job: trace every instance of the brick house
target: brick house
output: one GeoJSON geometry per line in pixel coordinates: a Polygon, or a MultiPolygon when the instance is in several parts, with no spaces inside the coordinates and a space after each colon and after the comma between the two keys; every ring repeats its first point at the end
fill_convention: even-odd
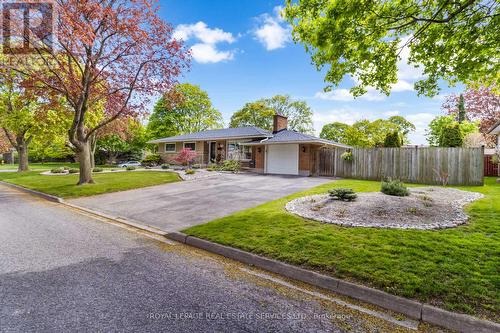
{"type": "Polygon", "coordinates": [[[174,163],[175,156],[184,148],[190,148],[198,153],[197,157],[195,162],[203,165],[220,162],[227,159],[240,160],[243,166],[260,173],[300,175],[307,176],[314,174],[313,166],[316,156],[315,152],[322,147],[348,147],[348,146],[299,132],[288,130],[287,118],[280,115],[275,115],[273,121],[273,133],[257,127],[230,128],[215,130],[210,130],[188,134],[154,140],[148,143],[158,144],[158,152],[167,163],[174,163]]]}

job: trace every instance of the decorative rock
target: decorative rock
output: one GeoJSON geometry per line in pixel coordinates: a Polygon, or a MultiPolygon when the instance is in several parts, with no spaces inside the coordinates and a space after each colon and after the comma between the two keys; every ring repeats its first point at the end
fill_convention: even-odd
{"type": "Polygon", "coordinates": [[[290,212],[305,218],[325,223],[331,223],[343,226],[429,230],[455,227],[467,222],[468,217],[462,209],[465,205],[484,196],[480,193],[463,191],[450,188],[434,187],[410,188],[411,195],[407,197],[399,197],[386,195],[378,192],[359,193],[356,202],[345,202],[333,200],[327,194],[302,197],[288,202],[285,208],[290,212]]]}

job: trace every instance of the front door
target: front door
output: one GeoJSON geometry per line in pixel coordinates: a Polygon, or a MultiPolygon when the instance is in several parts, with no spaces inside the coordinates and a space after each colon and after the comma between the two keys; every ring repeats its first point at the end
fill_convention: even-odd
{"type": "Polygon", "coordinates": [[[215,163],[216,159],[216,143],[217,142],[213,141],[209,143],[209,162],[211,163],[215,163]]]}

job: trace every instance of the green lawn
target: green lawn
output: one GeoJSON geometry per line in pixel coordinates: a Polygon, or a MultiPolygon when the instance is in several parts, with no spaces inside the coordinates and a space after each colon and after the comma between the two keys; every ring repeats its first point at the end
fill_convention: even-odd
{"type": "MultiPolygon", "coordinates": [[[[48,162],[44,163],[29,163],[29,168],[32,170],[49,170],[54,168],[66,166],[70,168],[78,168],[78,163],[72,163],[52,162],[48,162]]],[[[18,166],[17,164],[0,164],[0,170],[17,170],[18,166]]]]}
{"type": "Polygon", "coordinates": [[[28,188],[65,198],[79,197],[126,190],[179,181],[180,179],[176,173],[170,172],[141,171],[109,173],[94,173],[95,184],[90,184],[77,186],[78,175],[51,176],[41,175],[39,171],[32,171],[24,173],[5,173],[0,172],[0,180],[2,180],[28,188]]]}
{"type": "Polygon", "coordinates": [[[487,178],[484,187],[462,187],[461,189],[484,193],[487,197],[468,205],[467,210],[471,217],[470,224],[456,228],[437,231],[429,231],[342,227],[307,220],[285,212],[284,205],[291,199],[306,195],[322,193],[333,187],[351,187],[357,191],[379,191],[380,182],[353,180],[342,180],[327,184],[218,219],[208,223],[187,229],[185,233],[318,271],[329,275],[375,287],[393,294],[416,299],[454,311],[463,312],[498,321],[500,309],[500,184],[495,184],[495,178],[487,178]]]}

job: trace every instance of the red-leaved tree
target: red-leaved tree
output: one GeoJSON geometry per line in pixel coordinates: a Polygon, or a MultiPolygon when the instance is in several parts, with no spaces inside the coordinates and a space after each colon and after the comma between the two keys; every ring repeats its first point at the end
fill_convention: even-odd
{"type": "Polygon", "coordinates": [[[177,162],[185,166],[191,167],[189,166],[192,164],[197,156],[197,152],[192,150],[189,148],[183,148],[177,155],[174,159],[177,162]]]}
{"type": "Polygon", "coordinates": [[[53,43],[53,51],[49,53],[37,48],[36,58],[38,65],[24,71],[31,80],[30,85],[49,95],[64,97],[73,113],[72,125],[69,131],[69,140],[75,148],[80,165],[79,184],[92,183],[90,140],[99,129],[120,117],[143,113],[150,97],[162,93],[172,87],[183,70],[189,66],[190,54],[181,41],[174,39],[172,26],[159,18],[157,0],[55,0],[57,5],[57,14],[55,21],[57,35],[53,43]],[[104,103],[105,118],[97,124],[91,126],[85,121],[87,113],[94,108],[102,107],[104,103]]]}
{"type": "MultiPolygon", "coordinates": [[[[490,88],[481,87],[477,89],[469,88],[463,93],[466,114],[469,120],[474,121],[480,121],[480,131],[483,133],[487,132],[500,118],[500,95],[495,90],[490,88]]],[[[458,107],[460,95],[454,94],[450,94],[446,99],[442,106],[443,110],[450,114],[458,114],[458,107]]]]}

